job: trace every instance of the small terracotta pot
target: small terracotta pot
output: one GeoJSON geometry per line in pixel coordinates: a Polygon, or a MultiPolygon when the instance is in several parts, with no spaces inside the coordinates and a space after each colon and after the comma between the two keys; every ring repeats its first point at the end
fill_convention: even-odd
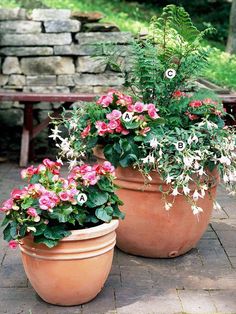
{"type": "Polygon", "coordinates": [[[33,242],[33,238],[29,236],[25,237],[22,244],[20,246],[24,268],[28,278],[34,289],[43,300],[51,304],[69,306],[83,304],[93,299],[101,290],[107,278],[111,268],[116,237],[115,230],[118,226],[118,220],[114,220],[109,223],[105,223],[96,227],[80,230],[73,230],[71,235],[61,240],[58,245],[52,248],[48,248],[43,244],[37,244],[33,242]]]}
{"type": "MultiPolygon", "coordinates": [[[[203,212],[194,216],[191,207],[183,195],[177,195],[173,206],[168,212],[164,207],[164,203],[160,189],[161,184],[163,190],[167,189],[166,184],[162,181],[157,173],[151,173],[152,180],[148,186],[144,186],[144,179],[140,172],[131,168],[125,168],[117,167],[116,172],[117,179],[114,181],[119,187],[116,194],[125,204],[120,208],[125,214],[125,219],[121,221],[117,233],[117,246],[123,251],[131,254],[148,257],[161,258],[175,257],[184,254],[195,246],[207,228],[211,215],[213,207],[213,199],[216,193],[216,186],[218,181],[218,177],[216,173],[212,173],[212,187],[209,191],[210,195],[206,192],[205,198],[199,200],[197,205],[203,209],[203,212]]],[[[97,147],[94,153],[100,163],[105,160],[101,148],[97,147]]],[[[195,186],[193,184],[190,190],[194,190],[195,186]]],[[[173,197],[169,197],[169,201],[173,201],[173,197]]]]}

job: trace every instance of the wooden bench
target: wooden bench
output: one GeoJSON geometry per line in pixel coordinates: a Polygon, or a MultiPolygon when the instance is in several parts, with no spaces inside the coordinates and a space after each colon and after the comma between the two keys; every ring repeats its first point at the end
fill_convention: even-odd
{"type": "Polygon", "coordinates": [[[50,121],[50,117],[48,117],[38,125],[33,126],[33,106],[40,102],[49,102],[51,103],[56,102],[61,103],[61,107],[54,109],[52,116],[58,115],[62,107],[68,108],[71,104],[77,101],[82,101],[89,102],[95,99],[96,95],[76,94],[42,94],[32,93],[16,92],[12,93],[0,91],[0,101],[17,101],[24,105],[24,117],[22,134],[21,141],[20,161],[19,163],[21,168],[27,166],[29,159],[32,158],[33,152],[33,148],[32,141],[41,131],[47,127],[50,121]]]}

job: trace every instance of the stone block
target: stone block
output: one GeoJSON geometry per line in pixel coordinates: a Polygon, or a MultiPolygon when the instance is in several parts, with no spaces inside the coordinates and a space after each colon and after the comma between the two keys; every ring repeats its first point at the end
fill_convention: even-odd
{"type": "Polygon", "coordinates": [[[110,23],[85,23],[83,26],[83,30],[85,30],[87,32],[119,32],[120,30],[118,26],[110,23]]]}
{"type": "Polygon", "coordinates": [[[79,44],[85,44],[104,43],[115,43],[124,44],[128,43],[132,40],[132,36],[131,33],[127,32],[114,32],[110,33],[98,32],[91,32],[87,33],[77,33],[75,37],[79,44]]]}
{"type": "Polygon", "coordinates": [[[24,9],[18,8],[10,9],[0,8],[0,20],[19,20],[26,19],[26,10],[24,9]]]}
{"type": "Polygon", "coordinates": [[[76,86],[71,89],[71,92],[76,93],[94,94],[94,88],[91,86],[83,85],[85,86],[81,85],[78,85],[80,86],[76,86]]]}
{"type": "Polygon", "coordinates": [[[8,84],[11,85],[15,85],[17,87],[19,86],[20,87],[24,86],[26,81],[26,79],[24,75],[14,74],[15,75],[10,75],[8,84]]]}
{"type": "Polygon", "coordinates": [[[0,107],[1,111],[3,109],[9,109],[13,107],[13,103],[8,101],[1,101],[0,103],[0,107]]]}
{"type": "Polygon", "coordinates": [[[44,56],[53,55],[53,48],[51,47],[5,47],[0,49],[0,53],[1,55],[10,56],[44,56]]]}
{"type": "Polygon", "coordinates": [[[74,75],[58,75],[57,80],[57,84],[63,86],[74,86],[75,84],[74,75]]]}
{"type": "Polygon", "coordinates": [[[82,85],[101,86],[118,86],[124,84],[124,78],[120,75],[116,73],[116,75],[112,74],[108,72],[106,72],[102,74],[96,74],[98,75],[92,74],[79,74],[75,76],[75,84],[78,86],[82,85]]]}
{"type": "Polygon", "coordinates": [[[68,57],[63,57],[56,56],[52,57],[48,57],[28,58],[22,58],[20,62],[21,64],[22,71],[24,74],[31,75],[42,75],[67,74],[71,74],[75,73],[75,67],[73,61],[73,59],[68,57]]]}
{"type": "Polygon", "coordinates": [[[45,31],[48,33],[60,33],[73,32],[79,32],[81,27],[81,23],[79,21],[75,20],[54,20],[50,21],[45,21],[44,23],[45,31]]]}
{"type": "Polygon", "coordinates": [[[22,73],[20,67],[19,61],[17,57],[6,57],[4,61],[2,66],[2,70],[3,74],[20,74],[22,73]]]}
{"type": "MultiPolygon", "coordinates": [[[[111,88],[109,86],[93,86],[93,94],[99,94],[97,95],[106,94],[111,88]]],[[[122,91],[122,86],[112,86],[112,90],[113,89],[117,90],[122,91]]]]}
{"type": "Polygon", "coordinates": [[[40,22],[30,21],[3,21],[1,22],[0,23],[0,33],[14,33],[12,34],[19,33],[40,33],[42,29],[41,24],[40,22]]]}
{"type": "Polygon", "coordinates": [[[70,91],[68,87],[62,86],[27,86],[23,88],[23,91],[26,92],[43,93],[51,93],[56,92],[65,93],[69,93],[70,91]]]}
{"type": "MultiPolygon", "coordinates": [[[[43,85],[49,86],[52,85],[56,85],[56,80],[57,82],[56,75],[39,75],[37,76],[27,76],[26,83],[26,85],[30,85],[34,86],[43,85]]],[[[62,85],[64,84],[60,84],[58,85],[62,85]]]]}
{"type": "Polygon", "coordinates": [[[48,110],[52,110],[52,104],[48,102],[42,102],[38,103],[34,105],[34,109],[45,110],[43,111],[48,110]]]}
{"type": "Polygon", "coordinates": [[[208,291],[197,290],[189,291],[183,290],[179,290],[179,295],[184,311],[185,312],[193,314],[203,314],[207,313],[210,314],[214,314],[216,313],[216,309],[208,291]]]}
{"type": "Polygon", "coordinates": [[[9,79],[9,76],[8,75],[4,75],[0,74],[0,86],[3,86],[7,84],[9,79]]]}
{"type": "Polygon", "coordinates": [[[77,72],[86,73],[101,73],[105,71],[107,64],[108,61],[106,57],[94,57],[87,56],[83,57],[78,57],[76,63],[76,70],[77,72]]]}
{"type": "Polygon", "coordinates": [[[32,12],[31,16],[32,20],[37,21],[56,20],[60,20],[69,19],[71,16],[71,11],[66,9],[34,9],[32,12]]]}
{"type": "Polygon", "coordinates": [[[0,46],[42,46],[61,45],[66,45],[71,44],[72,40],[71,34],[70,33],[50,34],[39,33],[35,34],[3,34],[0,39],[0,46]]]}
{"type": "Polygon", "coordinates": [[[75,11],[73,12],[72,12],[71,16],[73,19],[77,19],[83,23],[90,22],[97,22],[105,17],[101,12],[85,12],[75,11]]]}
{"type": "Polygon", "coordinates": [[[106,55],[114,55],[114,54],[120,57],[129,57],[133,55],[134,54],[131,46],[129,45],[122,45],[118,44],[113,47],[112,47],[109,45],[103,45],[103,54],[106,55]]]}
{"type": "Polygon", "coordinates": [[[23,111],[20,109],[11,109],[7,110],[0,110],[0,117],[1,125],[4,125],[8,127],[22,126],[23,122],[23,111]]]}
{"type": "Polygon", "coordinates": [[[101,46],[94,44],[89,44],[79,45],[73,44],[71,45],[59,46],[55,46],[54,49],[54,54],[57,55],[70,55],[81,56],[85,55],[98,56],[103,54],[103,51],[102,46],[101,46]]]}
{"type": "Polygon", "coordinates": [[[232,314],[236,313],[236,290],[232,290],[226,291],[218,290],[220,291],[210,291],[210,294],[213,301],[217,309],[217,313],[223,313],[232,314]]]}

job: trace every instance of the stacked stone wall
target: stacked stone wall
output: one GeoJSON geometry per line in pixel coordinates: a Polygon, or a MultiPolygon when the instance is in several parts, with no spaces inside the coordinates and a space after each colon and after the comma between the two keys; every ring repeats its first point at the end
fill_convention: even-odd
{"type": "MultiPolygon", "coordinates": [[[[24,9],[0,9],[0,89],[6,91],[17,91],[41,93],[51,93],[55,92],[66,93],[75,93],[100,94],[111,88],[120,88],[124,82],[123,74],[113,70],[109,65],[109,57],[111,50],[105,43],[115,43],[119,55],[118,62],[124,70],[128,70],[130,51],[129,43],[131,39],[131,34],[127,32],[120,32],[116,25],[100,22],[102,15],[98,13],[87,14],[68,10],[50,9],[34,9],[30,14],[24,9]]],[[[23,116],[22,106],[17,103],[3,102],[0,105],[0,125],[9,127],[22,126],[23,116]]],[[[40,122],[56,104],[37,104],[36,120],[40,122]]]]}

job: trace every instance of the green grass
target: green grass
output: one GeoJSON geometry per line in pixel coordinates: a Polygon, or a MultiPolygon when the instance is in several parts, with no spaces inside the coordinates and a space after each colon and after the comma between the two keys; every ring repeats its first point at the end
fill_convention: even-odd
{"type": "MultiPolygon", "coordinates": [[[[116,0],[69,0],[39,0],[35,1],[27,0],[0,0],[0,7],[11,7],[22,6],[22,2],[28,8],[33,8],[36,6],[40,6],[40,1],[44,6],[56,8],[68,8],[72,10],[85,11],[85,12],[100,11],[106,16],[102,21],[115,23],[124,31],[130,31],[137,34],[141,30],[147,28],[150,18],[154,15],[158,15],[162,9],[157,6],[153,6],[145,4],[137,4],[137,2],[127,2],[116,0]]],[[[236,89],[236,56],[231,56],[224,52],[224,46],[218,42],[206,41],[204,42],[214,48],[209,60],[209,68],[204,72],[204,76],[215,83],[232,89],[236,89]]]]}

